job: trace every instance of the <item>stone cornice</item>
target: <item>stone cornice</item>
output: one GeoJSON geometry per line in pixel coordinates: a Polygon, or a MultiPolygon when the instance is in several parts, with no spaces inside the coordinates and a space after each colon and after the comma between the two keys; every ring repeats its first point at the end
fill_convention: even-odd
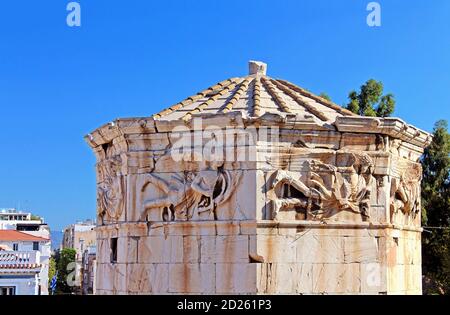
{"type": "Polygon", "coordinates": [[[398,118],[379,118],[371,117],[351,116],[353,117],[346,116],[336,117],[335,125],[340,132],[365,133],[381,134],[390,136],[418,146],[424,148],[430,145],[433,137],[428,133],[404,122],[404,121],[398,118]]]}
{"type": "Polygon", "coordinates": [[[98,128],[84,137],[87,143],[93,148],[112,142],[114,139],[124,135],[125,134],[137,134],[154,133],[156,132],[154,119],[147,117],[137,117],[133,118],[121,118],[117,119],[98,128]]]}
{"type": "Polygon", "coordinates": [[[126,134],[140,134],[162,132],[170,132],[177,128],[182,128],[191,129],[195,128],[195,118],[201,119],[202,123],[201,129],[213,126],[222,129],[228,128],[267,127],[277,127],[281,129],[333,131],[356,133],[375,134],[388,135],[389,136],[423,148],[427,147],[432,141],[432,136],[428,133],[404,122],[404,121],[398,118],[384,118],[353,116],[338,116],[334,125],[319,122],[311,116],[306,115],[288,114],[281,115],[277,113],[267,113],[258,118],[252,117],[244,117],[242,112],[235,111],[221,114],[206,114],[204,113],[193,115],[193,119],[187,122],[182,120],[160,120],[149,117],[126,118],[117,119],[110,123],[104,125],[86,136],[85,138],[88,144],[93,148],[111,142],[115,139],[126,134]]]}

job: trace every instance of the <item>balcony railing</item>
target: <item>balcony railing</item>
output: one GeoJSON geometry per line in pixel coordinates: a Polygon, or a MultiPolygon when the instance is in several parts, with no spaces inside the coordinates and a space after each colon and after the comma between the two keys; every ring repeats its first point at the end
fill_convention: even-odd
{"type": "Polygon", "coordinates": [[[0,265],[16,265],[35,264],[39,264],[40,262],[40,252],[36,251],[0,251],[0,265]]]}

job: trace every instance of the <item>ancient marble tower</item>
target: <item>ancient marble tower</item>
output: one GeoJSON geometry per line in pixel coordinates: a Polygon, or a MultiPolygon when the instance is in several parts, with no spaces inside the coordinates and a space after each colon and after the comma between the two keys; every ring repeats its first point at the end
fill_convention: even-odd
{"type": "Polygon", "coordinates": [[[251,61],[249,76],[225,80],[150,117],[118,119],[97,129],[85,138],[97,156],[98,214],[97,294],[421,294],[421,216],[420,193],[421,167],[418,161],[423,150],[431,141],[430,135],[396,118],[371,118],[358,116],[289,82],[266,76],[266,64],[251,61]]]}

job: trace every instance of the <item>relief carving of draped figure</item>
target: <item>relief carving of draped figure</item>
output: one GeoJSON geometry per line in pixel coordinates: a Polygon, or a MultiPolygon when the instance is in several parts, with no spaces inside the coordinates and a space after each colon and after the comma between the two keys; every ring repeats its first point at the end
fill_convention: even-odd
{"type": "Polygon", "coordinates": [[[201,162],[197,162],[194,167],[184,167],[184,171],[168,174],[154,172],[147,174],[141,189],[140,193],[144,195],[149,184],[162,193],[159,197],[144,198],[140,221],[146,221],[149,213],[153,211],[159,211],[161,221],[188,221],[200,218],[217,220],[217,206],[225,202],[230,198],[239,182],[242,172],[237,170],[224,170],[223,166],[223,162],[213,161],[205,161],[201,162]]]}
{"type": "Polygon", "coordinates": [[[292,210],[303,211],[307,220],[322,220],[330,218],[339,212],[344,211],[348,211],[360,215],[363,221],[367,221],[370,217],[370,205],[371,191],[375,183],[375,179],[373,175],[374,164],[371,158],[366,154],[348,153],[348,166],[337,166],[324,163],[318,160],[311,160],[306,162],[308,170],[307,175],[300,179],[297,179],[295,173],[288,171],[280,170],[276,172],[272,185],[273,213],[273,217],[276,218],[279,212],[292,210]],[[286,190],[291,191],[286,195],[286,190]]]}
{"type": "Polygon", "coordinates": [[[120,171],[122,162],[120,155],[106,160],[99,166],[99,173],[101,180],[97,188],[97,203],[98,207],[97,212],[98,218],[103,222],[105,219],[105,215],[107,215],[107,220],[117,221],[122,214],[124,209],[124,194],[125,188],[124,177],[120,175],[120,171]]]}

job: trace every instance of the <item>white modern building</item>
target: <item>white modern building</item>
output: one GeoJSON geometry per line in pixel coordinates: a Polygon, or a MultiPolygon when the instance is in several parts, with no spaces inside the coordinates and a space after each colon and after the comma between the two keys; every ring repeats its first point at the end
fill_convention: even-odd
{"type": "Polygon", "coordinates": [[[0,209],[0,230],[15,230],[20,231],[40,237],[46,238],[50,238],[50,231],[48,225],[44,223],[44,219],[39,217],[33,216],[30,212],[26,212],[15,209],[0,209]]]}
{"type": "Polygon", "coordinates": [[[62,248],[71,248],[75,249],[76,253],[76,257],[75,258],[76,262],[75,285],[76,287],[81,288],[82,287],[83,277],[82,271],[83,267],[83,256],[86,250],[95,256],[96,239],[95,222],[91,220],[86,220],[84,221],[80,221],[74,224],[67,226],[64,230],[64,232],[62,244],[62,248]]]}
{"type": "Polygon", "coordinates": [[[37,236],[20,231],[10,229],[8,230],[0,230],[0,295],[48,295],[48,273],[50,253],[50,239],[37,236]]]}

